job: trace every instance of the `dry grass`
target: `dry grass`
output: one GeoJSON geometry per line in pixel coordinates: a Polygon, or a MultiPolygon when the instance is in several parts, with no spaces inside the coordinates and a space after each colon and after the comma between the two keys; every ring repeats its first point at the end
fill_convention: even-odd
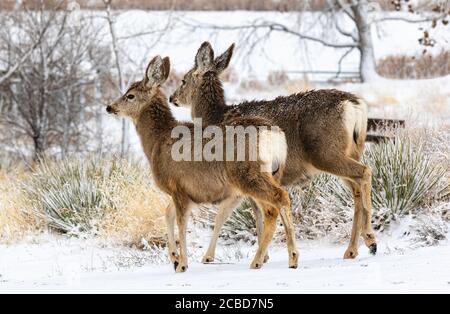
{"type": "Polygon", "coordinates": [[[257,79],[245,79],[240,81],[239,88],[241,90],[249,90],[262,91],[266,90],[267,87],[265,83],[257,79]]]}
{"type": "MultiPolygon", "coordinates": [[[[315,11],[324,10],[328,5],[326,0],[301,1],[295,0],[228,0],[224,1],[220,0],[192,0],[188,1],[172,0],[113,0],[113,7],[119,9],[137,9],[160,10],[243,10],[266,11],[282,11],[305,10],[310,10],[315,11]]],[[[82,9],[103,9],[104,5],[102,0],[77,0],[82,9]]],[[[6,9],[10,10],[16,6],[17,0],[3,0],[0,4],[0,9],[6,9]]],[[[379,0],[380,7],[386,10],[393,10],[392,0],[379,0]]],[[[51,8],[61,1],[61,0],[43,0],[46,7],[51,8]]],[[[36,8],[40,3],[40,1],[25,1],[28,8],[36,8]]],[[[68,3],[73,0],[62,0],[68,3]]],[[[68,6],[64,3],[62,7],[68,6]]]]}
{"type": "Polygon", "coordinates": [[[114,196],[116,202],[121,204],[116,210],[107,212],[99,227],[99,235],[104,241],[137,247],[138,248],[145,248],[150,241],[153,244],[162,245],[165,243],[166,227],[164,216],[164,211],[168,204],[169,198],[153,186],[149,188],[147,176],[142,176],[133,184],[125,184],[119,195],[114,196]]]}
{"type": "Polygon", "coordinates": [[[38,164],[32,172],[20,172],[16,170],[0,175],[0,241],[9,243],[20,240],[28,234],[48,231],[77,236],[94,236],[109,244],[127,245],[142,248],[148,243],[159,245],[165,243],[165,223],[163,217],[169,199],[152,184],[147,165],[116,158],[89,157],[85,159],[74,158],[55,161],[46,161],[38,164]]]}
{"type": "Polygon", "coordinates": [[[42,229],[43,225],[41,219],[32,214],[32,212],[25,206],[26,200],[23,195],[19,186],[17,185],[18,179],[24,176],[23,172],[17,169],[12,172],[7,174],[4,170],[0,172],[0,242],[5,243],[12,243],[22,238],[28,234],[33,232],[37,232],[42,229]]]}
{"type": "Polygon", "coordinates": [[[305,79],[288,80],[284,85],[284,89],[290,94],[301,92],[309,90],[314,89],[314,87],[307,77],[303,78],[305,79]]]}
{"type": "Polygon", "coordinates": [[[409,79],[419,79],[430,78],[448,75],[450,74],[450,51],[443,51],[436,55],[425,54],[418,57],[404,56],[389,56],[379,61],[377,65],[377,70],[380,75],[390,78],[409,79]]]}

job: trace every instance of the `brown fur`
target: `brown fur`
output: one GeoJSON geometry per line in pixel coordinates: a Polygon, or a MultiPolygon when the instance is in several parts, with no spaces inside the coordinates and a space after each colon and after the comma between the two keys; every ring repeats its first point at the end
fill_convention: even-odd
{"type": "MultiPolygon", "coordinates": [[[[288,156],[282,182],[285,186],[306,183],[318,173],[325,172],[339,176],[351,187],[354,194],[355,204],[354,226],[349,247],[344,256],[346,258],[356,258],[358,237],[361,231],[366,243],[372,251],[376,250],[375,238],[371,225],[371,200],[370,195],[371,177],[369,168],[360,163],[364,148],[367,124],[367,117],[362,115],[358,121],[360,125],[349,130],[345,115],[354,110],[366,113],[365,103],[353,94],[332,89],[328,90],[314,90],[287,96],[281,96],[269,101],[246,101],[238,105],[226,106],[223,88],[219,76],[228,63],[224,66],[224,60],[230,60],[233,50],[233,45],[223,54],[216,59],[209,43],[204,42],[197,53],[195,66],[184,76],[183,83],[171,96],[171,100],[175,103],[192,107],[192,117],[202,118],[205,125],[221,123],[235,117],[250,116],[260,116],[268,119],[285,131],[288,147],[288,156]],[[199,65],[199,56],[208,61],[199,65]]],[[[260,222],[258,230],[262,230],[260,222]]]]}
{"type": "MultiPolygon", "coordinates": [[[[178,123],[172,115],[165,96],[160,89],[160,85],[165,82],[169,73],[169,58],[162,59],[158,56],[151,61],[147,69],[146,76],[143,80],[133,84],[124,95],[107,108],[108,112],[126,116],[133,119],[145,153],[149,161],[157,186],[172,197],[173,202],[166,210],[166,221],[168,225],[168,244],[170,260],[174,263],[177,272],[183,272],[187,270],[186,228],[189,210],[194,204],[205,203],[212,203],[233,204],[233,200],[238,199],[245,195],[251,196],[261,205],[265,213],[265,222],[268,227],[264,235],[265,240],[260,246],[252,264],[252,268],[260,268],[273,234],[277,215],[281,210],[284,221],[289,210],[290,204],[288,194],[280,185],[271,173],[261,172],[261,166],[260,161],[227,162],[223,161],[174,161],[171,154],[172,146],[177,139],[171,138],[172,129],[176,126],[183,125],[189,128],[193,134],[194,125],[190,123],[178,123]],[[175,218],[178,225],[180,241],[180,252],[176,247],[173,228],[175,218]]],[[[231,119],[229,124],[262,126],[271,126],[269,122],[263,118],[253,117],[240,118],[236,117],[231,119]]],[[[289,243],[290,267],[297,267],[295,243],[289,243]]],[[[286,221],[286,225],[291,229],[285,229],[293,235],[292,222],[286,221]]],[[[226,125],[221,125],[223,130],[226,125]]]]}

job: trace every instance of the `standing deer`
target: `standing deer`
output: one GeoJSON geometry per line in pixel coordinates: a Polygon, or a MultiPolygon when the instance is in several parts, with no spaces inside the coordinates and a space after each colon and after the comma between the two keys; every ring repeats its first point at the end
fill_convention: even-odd
{"type": "MultiPolygon", "coordinates": [[[[278,176],[282,173],[287,153],[286,139],[283,132],[275,130],[258,133],[258,142],[257,159],[253,161],[249,159],[241,161],[218,160],[210,161],[194,161],[194,157],[187,161],[174,161],[172,148],[176,141],[172,132],[177,127],[185,127],[194,135],[194,124],[177,122],[171,112],[167,100],[160,87],[167,79],[170,69],[169,59],[157,56],[150,61],[143,80],[133,83],[123,96],[107,107],[107,112],[131,118],[135,125],[157,185],[160,189],[171,196],[172,201],[166,210],[166,220],[168,228],[168,241],[169,257],[177,272],[185,272],[188,266],[186,240],[186,230],[189,213],[194,204],[205,203],[219,203],[220,211],[227,212],[234,209],[244,196],[252,197],[264,211],[264,232],[251,268],[257,269],[262,267],[268,246],[272,239],[276,226],[277,215],[280,213],[288,239],[289,267],[297,268],[298,254],[295,244],[295,237],[290,210],[289,194],[281,187],[278,176]],[[174,228],[175,218],[178,226],[180,246],[179,253],[176,245],[174,228]],[[269,169],[276,169],[274,174],[269,169]]],[[[254,117],[230,119],[227,125],[219,125],[223,132],[228,125],[251,126],[272,126],[265,119],[254,117]]],[[[196,149],[192,144],[191,153],[196,149]]],[[[204,147],[206,141],[202,139],[204,147]]]]}
{"type": "MultiPolygon", "coordinates": [[[[360,162],[364,149],[367,125],[367,105],[353,94],[336,90],[314,90],[282,97],[267,101],[255,101],[243,102],[238,105],[226,106],[224,91],[219,76],[228,66],[234,50],[234,43],[221,55],[215,59],[213,50],[209,42],[204,42],[198,50],[193,68],[186,73],[180,85],[169,99],[176,105],[191,107],[192,118],[202,118],[207,125],[225,122],[236,117],[245,117],[258,116],[266,118],[285,131],[288,147],[288,155],[284,172],[281,181],[282,185],[287,186],[306,183],[319,173],[324,172],[339,176],[352,191],[355,207],[350,243],[343,258],[355,258],[358,254],[358,240],[361,233],[371,253],[376,254],[377,247],[374,232],[371,225],[371,169],[360,162]]],[[[215,242],[221,227],[226,219],[226,215],[220,213],[216,222],[213,239],[204,261],[214,260],[215,242]]],[[[262,217],[254,201],[252,205],[255,214],[258,235],[262,234],[262,217]]]]}

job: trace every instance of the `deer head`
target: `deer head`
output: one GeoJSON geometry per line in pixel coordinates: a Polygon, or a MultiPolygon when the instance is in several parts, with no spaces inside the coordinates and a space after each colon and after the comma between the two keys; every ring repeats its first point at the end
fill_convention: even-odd
{"type": "Polygon", "coordinates": [[[135,122],[143,108],[150,103],[152,99],[159,91],[160,86],[167,80],[170,70],[170,61],[167,56],[163,59],[159,56],[155,56],[150,62],[146,70],[144,78],[140,81],[134,82],[126,92],[111,105],[107,106],[106,111],[111,114],[114,114],[131,118],[135,122]]]}
{"type": "Polygon", "coordinates": [[[195,58],[195,66],[185,74],[181,83],[175,91],[170,97],[170,102],[178,106],[183,106],[190,107],[193,101],[196,91],[199,91],[204,81],[205,75],[213,75],[218,78],[218,77],[228,66],[234,50],[234,43],[220,56],[214,59],[214,52],[209,42],[204,42],[200,47],[195,58]]]}

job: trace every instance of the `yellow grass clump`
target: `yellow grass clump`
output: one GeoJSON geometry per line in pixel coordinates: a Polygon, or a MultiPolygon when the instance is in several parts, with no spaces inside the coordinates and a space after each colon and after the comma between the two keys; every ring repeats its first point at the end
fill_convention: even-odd
{"type": "Polygon", "coordinates": [[[149,244],[163,244],[165,240],[165,231],[164,212],[168,202],[168,197],[157,189],[150,177],[148,166],[137,162],[131,162],[121,158],[93,156],[84,158],[69,158],[61,160],[45,160],[38,163],[34,168],[18,176],[16,172],[8,174],[4,172],[0,175],[0,242],[13,242],[21,239],[27,234],[47,231],[76,236],[96,237],[109,244],[126,245],[142,248],[149,244]]]}

